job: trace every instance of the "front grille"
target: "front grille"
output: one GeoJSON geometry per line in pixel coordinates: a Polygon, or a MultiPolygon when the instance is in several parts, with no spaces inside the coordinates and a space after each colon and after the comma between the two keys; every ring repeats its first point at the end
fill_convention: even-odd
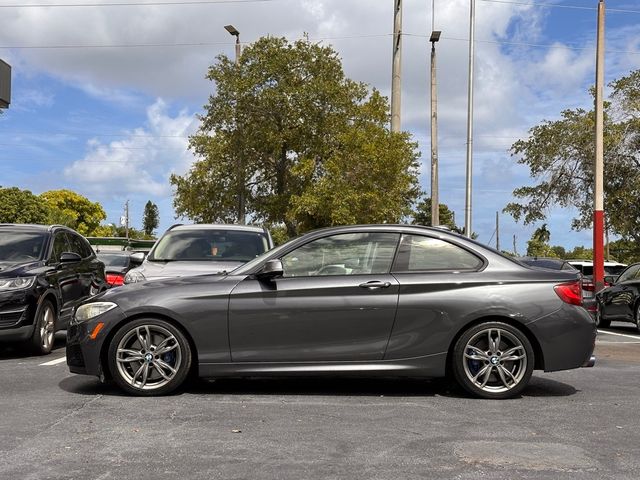
{"type": "Polygon", "coordinates": [[[0,311],[0,328],[5,327],[9,327],[17,325],[21,320],[24,314],[25,309],[20,310],[6,311],[0,311]]]}
{"type": "Polygon", "coordinates": [[[84,367],[85,365],[84,359],[79,345],[67,345],[66,350],[67,361],[68,365],[78,367],[84,367]]]}

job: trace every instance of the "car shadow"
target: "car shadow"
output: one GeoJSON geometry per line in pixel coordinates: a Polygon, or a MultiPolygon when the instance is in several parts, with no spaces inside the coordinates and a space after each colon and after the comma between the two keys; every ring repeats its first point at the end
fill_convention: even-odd
{"type": "MultiPolygon", "coordinates": [[[[191,379],[180,389],[170,396],[180,396],[185,394],[202,395],[306,396],[367,397],[434,397],[438,396],[463,399],[472,397],[448,379],[350,378],[324,378],[290,377],[288,378],[226,378],[214,380],[198,379],[191,379]]],[[[81,376],[71,376],[58,383],[60,388],[70,393],[86,395],[128,396],[112,382],[101,384],[97,378],[81,376]]],[[[533,377],[531,383],[519,397],[561,397],[573,395],[578,392],[574,387],[555,380],[533,377]]]]}
{"type": "Polygon", "coordinates": [[[23,343],[15,342],[0,343],[0,360],[22,359],[31,358],[35,358],[42,359],[43,363],[53,354],[64,353],[66,342],[66,332],[62,331],[60,332],[56,332],[53,347],[50,355],[35,355],[27,349],[23,343]]]}
{"type": "Polygon", "coordinates": [[[633,335],[639,335],[640,333],[634,324],[630,323],[620,322],[612,322],[612,326],[605,328],[601,328],[597,329],[604,332],[609,331],[616,333],[621,333],[633,335]]]}

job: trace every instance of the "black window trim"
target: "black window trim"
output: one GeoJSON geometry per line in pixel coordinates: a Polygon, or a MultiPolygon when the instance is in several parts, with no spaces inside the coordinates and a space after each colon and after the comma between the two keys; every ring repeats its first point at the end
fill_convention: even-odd
{"type": "MultiPolygon", "coordinates": [[[[431,235],[420,233],[413,233],[403,232],[401,236],[400,242],[397,247],[396,256],[392,264],[390,274],[417,274],[454,273],[458,272],[463,273],[471,273],[483,271],[488,265],[487,258],[472,250],[464,245],[436,235],[431,235]],[[442,241],[448,243],[464,250],[481,261],[480,265],[476,268],[437,269],[411,270],[400,270],[395,268],[399,267],[397,263],[400,258],[400,250],[402,243],[406,236],[420,236],[442,241]]],[[[408,266],[408,257],[405,262],[408,266]]]]}

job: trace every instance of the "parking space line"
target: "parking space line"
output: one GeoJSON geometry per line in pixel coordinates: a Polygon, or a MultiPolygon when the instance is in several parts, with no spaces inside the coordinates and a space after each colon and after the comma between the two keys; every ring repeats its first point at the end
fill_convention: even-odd
{"type": "Polygon", "coordinates": [[[598,330],[597,329],[598,333],[611,335],[618,336],[626,337],[638,340],[640,340],[640,336],[634,335],[625,334],[603,330],[598,330]]]}
{"type": "Polygon", "coordinates": [[[49,366],[59,364],[65,361],[66,361],[66,356],[52,360],[44,363],[38,364],[41,366],[49,366]]]}

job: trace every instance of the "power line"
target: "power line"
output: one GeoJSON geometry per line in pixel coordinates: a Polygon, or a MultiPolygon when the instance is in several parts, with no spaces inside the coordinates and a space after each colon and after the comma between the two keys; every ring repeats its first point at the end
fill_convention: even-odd
{"type": "Polygon", "coordinates": [[[186,1],[146,2],[123,2],[101,3],[82,3],[72,4],[68,3],[50,4],[10,4],[0,5],[0,8],[62,8],[85,7],[117,7],[140,6],[187,6],[198,5],[221,4],[236,4],[267,3],[280,0],[184,0],[186,1]]]}
{"type": "MultiPolygon", "coordinates": [[[[509,0],[480,0],[486,3],[509,4],[515,5],[530,6],[546,8],[557,8],[566,9],[583,10],[596,11],[598,7],[589,7],[576,5],[556,4],[533,2],[529,2],[509,0]]],[[[633,13],[640,14],[640,10],[616,9],[607,7],[607,13],[611,12],[620,13],[633,13]]]]}

